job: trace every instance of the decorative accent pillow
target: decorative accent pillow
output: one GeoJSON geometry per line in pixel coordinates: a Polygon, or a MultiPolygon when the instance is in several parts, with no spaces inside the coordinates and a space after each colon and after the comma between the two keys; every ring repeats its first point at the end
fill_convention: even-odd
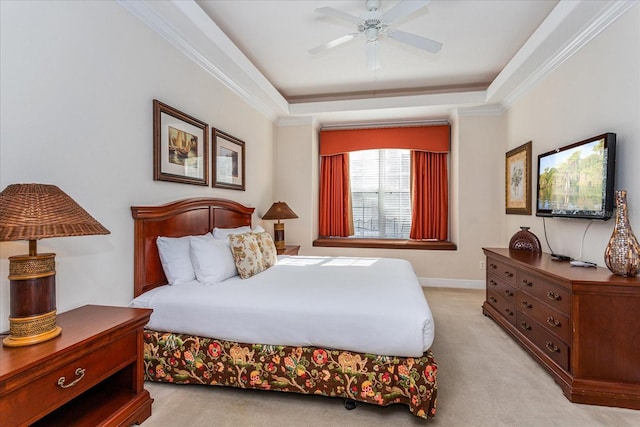
{"type": "Polygon", "coordinates": [[[269,268],[277,263],[277,250],[274,242],[272,238],[269,233],[265,232],[255,232],[254,230],[253,234],[256,238],[261,254],[262,252],[263,260],[265,265],[265,269],[269,268]]]}
{"type": "Polygon", "coordinates": [[[252,231],[250,226],[240,226],[242,227],[230,228],[214,228],[212,234],[214,238],[224,240],[225,244],[229,245],[229,236],[235,234],[240,234],[247,233],[252,231]]]}
{"type": "Polygon", "coordinates": [[[229,235],[229,242],[238,273],[242,279],[246,279],[265,270],[265,266],[263,257],[254,234],[250,233],[234,234],[229,235]]]}
{"type": "Polygon", "coordinates": [[[191,259],[197,280],[202,283],[209,284],[219,283],[238,274],[232,253],[228,244],[220,239],[215,239],[210,232],[203,236],[193,236],[190,240],[190,249],[191,259]]]}
{"type": "Polygon", "coordinates": [[[190,236],[176,238],[159,236],[156,241],[161,262],[167,280],[170,285],[179,285],[196,279],[195,271],[190,256],[190,236]]]}

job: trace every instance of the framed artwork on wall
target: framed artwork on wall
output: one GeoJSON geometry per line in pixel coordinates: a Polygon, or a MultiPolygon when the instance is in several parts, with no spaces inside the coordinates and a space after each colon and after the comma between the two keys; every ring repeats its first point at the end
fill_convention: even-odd
{"type": "Polygon", "coordinates": [[[213,176],[213,187],[231,189],[245,191],[245,143],[238,139],[217,129],[212,129],[212,136],[214,148],[213,153],[213,167],[214,171],[213,176]]]}
{"type": "Polygon", "coordinates": [[[157,100],[153,100],[153,134],[154,156],[154,180],[158,180],[200,185],[209,185],[209,152],[208,135],[209,125],[157,100]]]}
{"type": "Polygon", "coordinates": [[[520,146],[513,149],[506,153],[505,187],[506,207],[506,214],[512,214],[531,215],[531,166],[532,162],[531,155],[532,142],[530,141],[520,146]]]}

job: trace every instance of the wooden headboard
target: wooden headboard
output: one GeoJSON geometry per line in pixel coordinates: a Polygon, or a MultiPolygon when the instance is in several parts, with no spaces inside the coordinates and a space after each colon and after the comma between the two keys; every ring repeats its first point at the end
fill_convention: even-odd
{"type": "Polygon", "coordinates": [[[230,200],[213,198],[192,198],[157,206],[132,206],[131,209],[134,220],[134,297],[161,285],[165,285],[167,281],[159,257],[156,242],[157,236],[178,237],[193,235],[200,235],[212,231],[214,227],[223,228],[231,228],[247,225],[251,226],[251,220],[254,209],[230,200]]]}

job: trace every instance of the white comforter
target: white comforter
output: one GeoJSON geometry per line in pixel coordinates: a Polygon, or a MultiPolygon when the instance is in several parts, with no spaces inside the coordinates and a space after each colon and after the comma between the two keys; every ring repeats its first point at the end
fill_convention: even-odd
{"type": "Polygon", "coordinates": [[[134,299],[130,306],[154,309],[147,327],[154,330],[188,334],[247,343],[300,346],[311,346],[385,355],[418,357],[431,346],[434,336],[434,323],[431,312],[411,264],[405,260],[384,258],[316,257],[281,257],[276,265],[244,281],[237,276],[214,285],[206,285],[195,282],[179,285],[159,287],[134,299]]]}

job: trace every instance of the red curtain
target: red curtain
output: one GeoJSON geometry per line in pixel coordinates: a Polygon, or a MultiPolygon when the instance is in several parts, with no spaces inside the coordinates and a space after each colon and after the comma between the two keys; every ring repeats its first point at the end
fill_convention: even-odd
{"type": "Polygon", "coordinates": [[[332,236],[339,237],[347,237],[354,234],[349,176],[349,157],[348,153],[344,153],[331,156],[322,156],[320,176],[320,202],[319,235],[322,237],[332,236]]]}
{"type": "Polygon", "coordinates": [[[447,165],[447,154],[418,151],[411,151],[412,169],[412,221],[410,233],[410,238],[418,240],[427,239],[447,240],[448,234],[448,188],[447,165]]]}

